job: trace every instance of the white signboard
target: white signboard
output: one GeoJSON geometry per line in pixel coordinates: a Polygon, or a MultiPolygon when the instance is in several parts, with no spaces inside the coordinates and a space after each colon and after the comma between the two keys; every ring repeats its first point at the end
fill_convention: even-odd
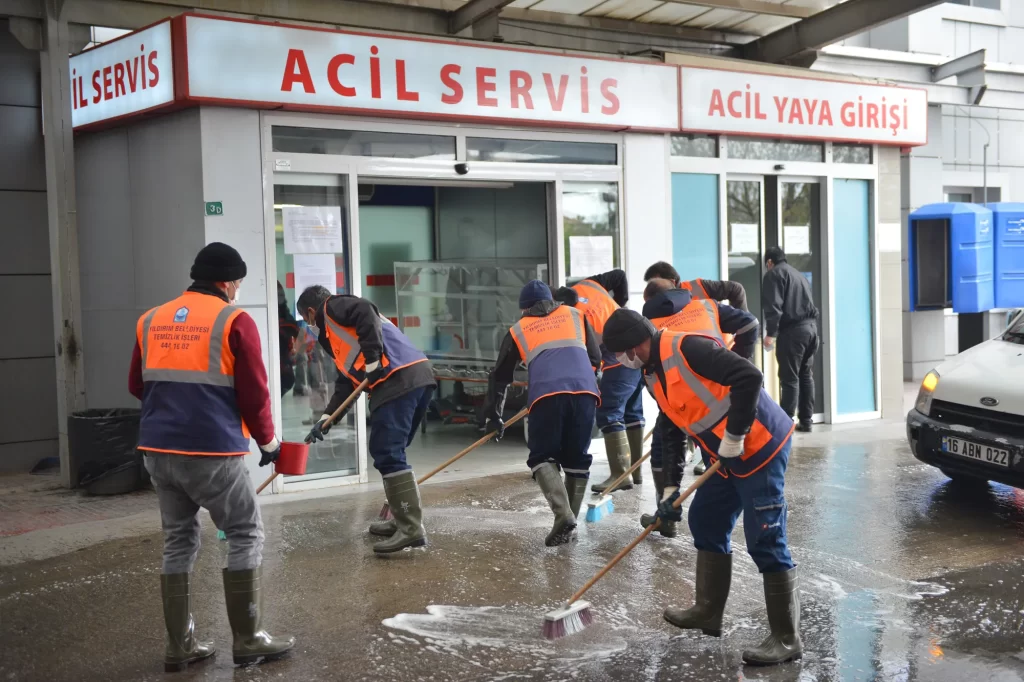
{"type": "MultiPolygon", "coordinates": [[[[321,285],[328,289],[332,294],[336,293],[337,279],[334,254],[296,254],[293,258],[294,282],[294,289],[296,293],[296,300],[309,286],[321,285]]],[[[301,316],[303,311],[299,311],[301,316]]]]}
{"type": "Polygon", "coordinates": [[[172,103],[174,99],[174,80],[171,45],[171,24],[169,20],[139,32],[126,35],[83,52],[70,58],[72,122],[74,128],[146,111],[172,103]]]}
{"type": "Polygon", "coordinates": [[[730,253],[758,253],[760,250],[760,244],[759,240],[760,228],[759,224],[751,224],[731,223],[731,242],[730,253]]]}
{"type": "Polygon", "coordinates": [[[682,99],[682,126],[684,131],[760,135],[764,136],[878,143],[903,146],[922,145],[927,142],[927,95],[926,90],[806,78],[774,76],[713,69],[681,67],[682,99]]]}
{"type": "Polygon", "coordinates": [[[658,130],[678,130],[678,70],[663,64],[546,53],[528,49],[464,44],[425,38],[417,39],[311,29],[187,15],[188,98],[241,103],[256,107],[288,105],[310,108],[521,122],[538,122],[658,130]]]}
{"type": "Polygon", "coordinates": [[[807,225],[784,225],[784,239],[783,246],[784,250],[787,255],[808,254],[811,252],[810,241],[810,227],[807,225]]]}
{"type": "Polygon", "coordinates": [[[610,236],[569,236],[569,252],[570,277],[586,277],[606,272],[614,269],[614,239],[610,236]]]}
{"type": "Polygon", "coordinates": [[[285,206],[282,210],[282,216],[285,253],[298,254],[331,254],[343,252],[341,209],[337,206],[285,206]]]}

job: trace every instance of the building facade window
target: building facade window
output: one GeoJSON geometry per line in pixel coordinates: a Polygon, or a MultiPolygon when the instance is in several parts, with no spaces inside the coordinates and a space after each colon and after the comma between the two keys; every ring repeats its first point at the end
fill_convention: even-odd
{"type": "Polygon", "coordinates": [[[790,141],[786,140],[747,138],[728,138],[727,147],[729,158],[743,159],[806,162],[824,162],[824,143],[790,141]]]}
{"type": "Polygon", "coordinates": [[[576,142],[559,142],[547,140],[534,140],[468,137],[466,141],[467,159],[473,161],[508,162],[558,164],[615,165],[617,161],[617,145],[611,144],[576,142]]]}
{"type": "Polygon", "coordinates": [[[671,140],[671,156],[714,158],[718,156],[718,137],[713,135],[693,134],[686,134],[682,135],[672,135],[671,140]]]}
{"type": "Polygon", "coordinates": [[[411,159],[456,160],[456,142],[454,136],[448,136],[370,131],[272,126],[272,147],[274,152],[411,159]]]}
{"type": "Polygon", "coordinates": [[[835,143],[833,146],[833,161],[836,163],[859,164],[872,164],[872,145],[847,144],[835,143]]]}

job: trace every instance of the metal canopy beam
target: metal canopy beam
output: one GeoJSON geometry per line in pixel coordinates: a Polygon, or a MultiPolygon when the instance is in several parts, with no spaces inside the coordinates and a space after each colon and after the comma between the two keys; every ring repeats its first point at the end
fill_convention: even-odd
{"type": "Polygon", "coordinates": [[[813,15],[823,8],[794,5],[786,5],[760,0],[666,0],[674,4],[683,4],[716,9],[726,9],[775,16],[802,19],[813,15]]]}
{"type": "Polygon", "coordinates": [[[986,52],[984,48],[951,60],[942,64],[930,68],[932,82],[939,82],[947,78],[959,75],[985,66],[986,52]]]}
{"type": "Polygon", "coordinates": [[[512,3],[515,0],[470,0],[449,14],[449,33],[456,34],[480,21],[498,15],[503,8],[512,3]]]}
{"type": "Polygon", "coordinates": [[[862,32],[938,4],[945,0],[848,0],[743,46],[739,51],[741,56],[748,59],[772,63],[783,63],[809,51],[816,50],[862,32]]]}
{"type": "Polygon", "coordinates": [[[555,12],[509,8],[501,13],[500,19],[503,24],[513,21],[523,25],[532,24],[540,31],[543,27],[556,30],[560,27],[573,30],[593,30],[605,32],[628,33],[635,34],[634,39],[640,37],[649,41],[652,37],[723,45],[742,45],[756,39],[754,35],[737,32],[701,29],[690,27],[648,23],[594,16],[575,15],[555,12]]]}

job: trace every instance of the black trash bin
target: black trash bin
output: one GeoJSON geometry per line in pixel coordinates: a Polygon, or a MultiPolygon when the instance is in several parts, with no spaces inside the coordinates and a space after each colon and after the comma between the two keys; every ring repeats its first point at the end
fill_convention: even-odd
{"type": "Polygon", "coordinates": [[[140,418],[140,410],[130,408],[87,409],[71,414],[68,419],[68,439],[71,480],[74,486],[85,488],[90,494],[119,494],[138,490],[148,482],[148,473],[144,467],[141,454],[137,449],[140,418]]]}

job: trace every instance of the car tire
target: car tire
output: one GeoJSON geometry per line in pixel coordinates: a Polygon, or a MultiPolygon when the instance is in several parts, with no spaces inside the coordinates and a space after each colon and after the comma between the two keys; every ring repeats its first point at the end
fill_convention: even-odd
{"type": "Polygon", "coordinates": [[[944,475],[951,479],[954,484],[966,488],[984,488],[988,486],[989,481],[984,478],[963,474],[945,469],[940,469],[944,475]]]}

